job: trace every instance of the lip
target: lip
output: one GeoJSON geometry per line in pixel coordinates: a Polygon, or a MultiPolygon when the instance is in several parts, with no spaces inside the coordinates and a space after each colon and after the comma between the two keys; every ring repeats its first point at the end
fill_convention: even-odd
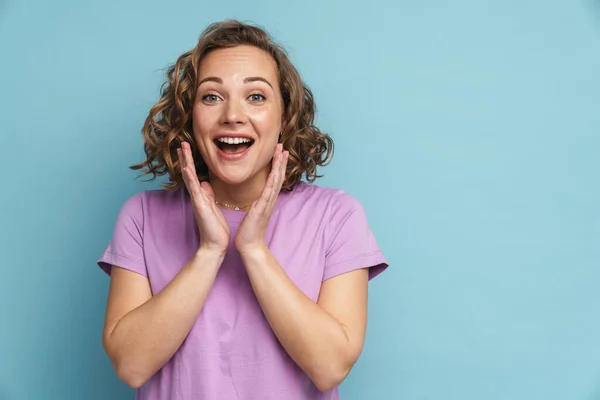
{"type": "MultiPolygon", "coordinates": [[[[252,149],[253,145],[250,146],[246,149],[240,152],[236,153],[227,153],[221,150],[216,143],[215,144],[213,140],[213,144],[217,150],[217,154],[222,158],[228,161],[236,161],[240,160],[246,156],[249,152],[252,149]]],[[[234,136],[237,137],[247,137],[245,136],[234,136]]],[[[218,136],[221,137],[225,137],[223,136],[218,136]]]]}
{"type": "Polygon", "coordinates": [[[224,133],[216,135],[213,137],[213,141],[218,139],[221,138],[242,138],[249,139],[253,141],[256,140],[249,135],[244,133],[238,133],[232,132],[234,133],[224,133]]]}

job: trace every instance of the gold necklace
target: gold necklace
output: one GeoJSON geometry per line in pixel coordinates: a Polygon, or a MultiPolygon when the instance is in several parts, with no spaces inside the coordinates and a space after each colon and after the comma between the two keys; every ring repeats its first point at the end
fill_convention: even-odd
{"type": "Polygon", "coordinates": [[[230,205],[229,204],[220,202],[216,200],[215,201],[216,204],[221,205],[227,208],[232,209],[235,211],[242,211],[250,207],[250,205],[246,206],[241,206],[243,207],[230,205]]]}

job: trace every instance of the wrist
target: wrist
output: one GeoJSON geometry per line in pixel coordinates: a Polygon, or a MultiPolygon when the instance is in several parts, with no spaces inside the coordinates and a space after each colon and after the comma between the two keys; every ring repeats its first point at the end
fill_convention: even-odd
{"type": "Polygon", "coordinates": [[[226,249],[214,248],[215,247],[200,246],[196,251],[192,258],[195,260],[201,260],[201,264],[206,265],[214,265],[218,268],[222,263],[226,253],[226,249]]]}
{"type": "Polygon", "coordinates": [[[270,252],[265,242],[261,242],[256,244],[247,246],[236,246],[237,249],[242,259],[257,259],[262,258],[270,252]]]}

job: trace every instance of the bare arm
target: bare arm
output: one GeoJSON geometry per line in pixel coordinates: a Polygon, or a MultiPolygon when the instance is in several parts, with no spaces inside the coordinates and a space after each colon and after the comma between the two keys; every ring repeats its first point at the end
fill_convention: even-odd
{"type": "Polygon", "coordinates": [[[322,283],[318,303],[314,302],[299,289],[288,276],[265,244],[265,232],[285,177],[288,154],[279,143],[275,150],[271,171],[261,197],[251,208],[241,224],[236,235],[235,243],[249,276],[254,291],[267,320],[282,345],[290,356],[309,377],[321,391],[333,389],[344,380],[361,353],[365,336],[367,313],[368,269],[360,269],[329,279],[322,283]]]}
{"type": "Polygon", "coordinates": [[[132,387],[140,387],[169,360],[177,350],[188,334],[201,310],[216,277],[219,268],[223,260],[224,253],[200,249],[189,261],[168,285],[153,297],[147,277],[118,267],[112,269],[110,287],[103,336],[103,344],[119,378],[132,387]]]}
{"type": "Polygon", "coordinates": [[[192,203],[192,207],[200,235],[200,243],[197,251],[174,278],[157,294],[153,297],[148,279],[134,272],[114,266],[112,274],[103,335],[103,345],[120,379],[132,387],[139,387],[168,362],[186,338],[203,306],[223,261],[230,238],[230,229],[223,215],[215,205],[214,192],[208,182],[199,182],[195,169],[195,165],[189,143],[184,142],[177,150],[179,167],[192,203]]]}
{"type": "Polygon", "coordinates": [[[318,302],[314,302],[295,286],[267,248],[245,253],[242,257],[255,293],[266,317],[275,334],[289,355],[311,379],[320,390],[329,390],[339,385],[346,377],[357,360],[362,350],[366,331],[367,315],[368,269],[362,269],[343,274],[323,282],[318,302]]]}

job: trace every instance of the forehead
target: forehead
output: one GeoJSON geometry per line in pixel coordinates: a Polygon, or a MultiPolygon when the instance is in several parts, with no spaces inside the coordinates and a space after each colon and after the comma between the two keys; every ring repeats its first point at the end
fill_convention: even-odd
{"type": "Polygon", "coordinates": [[[262,76],[274,79],[277,75],[277,71],[276,64],[272,56],[263,50],[253,46],[241,45],[236,47],[219,49],[215,50],[210,53],[202,60],[199,71],[200,79],[210,76],[225,78],[235,75],[243,79],[248,76],[262,76]]]}

